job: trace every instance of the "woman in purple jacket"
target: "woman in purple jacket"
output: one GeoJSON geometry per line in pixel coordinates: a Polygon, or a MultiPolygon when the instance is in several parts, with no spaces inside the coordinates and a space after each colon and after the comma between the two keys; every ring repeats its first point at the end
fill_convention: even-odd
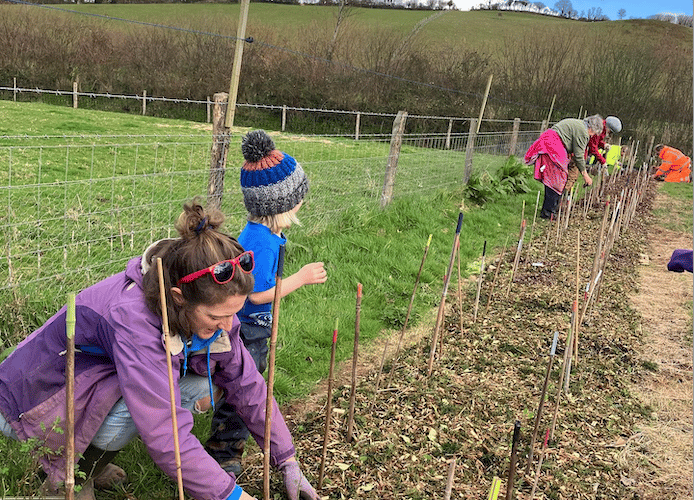
{"type": "MultiPolygon", "coordinates": [[[[94,487],[125,476],[122,470],[109,462],[130,440],[139,435],[155,463],[172,479],[177,479],[173,438],[167,362],[162,327],[156,257],[162,257],[168,314],[183,485],[189,494],[198,500],[252,499],[206,451],[192,432],[193,416],[210,408],[212,398],[233,404],[262,449],[264,445],[266,383],[239,337],[239,323],[236,314],[253,288],[253,252],[245,252],[235,239],[219,231],[225,216],[194,201],[186,204],[176,224],[180,237],[156,242],[142,256],[129,261],[125,270],[82,291],[76,297],[75,416],[75,451],[83,456],[77,467],[88,476],[77,498],[94,499],[94,487]]],[[[45,491],[53,491],[65,479],[64,434],[59,427],[65,411],[65,390],[66,308],[62,309],[22,342],[0,366],[0,433],[17,440],[38,439],[44,447],[57,452],[39,457],[46,476],[45,491]]],[[[320,498],[300,471],[289,430],[274,401],[271,435],[270,462],[282,472],[290,500],[320,498]]]]}

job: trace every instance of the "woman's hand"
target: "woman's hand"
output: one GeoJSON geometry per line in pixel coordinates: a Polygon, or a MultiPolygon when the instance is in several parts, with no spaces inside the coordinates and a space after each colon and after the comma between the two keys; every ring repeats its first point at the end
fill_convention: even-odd
{"type": "Polygon", "coordinates": [[[320,496],[310,484],[301,471],[299,465],[293,456],[278,466],[284,477],[284,482],[287,492],[289,500],[320,500],[320,496]]]}
{"type": "Polygon", "coordinates": [[[591,186],[593,182],[591,177],[590,176],[587,172],[588,171],[584,171],[583,174],[582,173],[586,185],[589,186],[591,186]]]}

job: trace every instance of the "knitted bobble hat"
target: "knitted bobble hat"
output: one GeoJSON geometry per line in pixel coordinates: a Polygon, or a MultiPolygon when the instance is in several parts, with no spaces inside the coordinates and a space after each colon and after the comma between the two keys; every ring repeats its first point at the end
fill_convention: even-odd
{"type": "Polygon", "coordinates": [[[306,194],[309,186],[307,177],[299,163],[291,156],[276,149],[273,141],[265,131],[257,130],[248,133],[242,140],[241,148],[245,161],[241,169],[240,179],[245,207],[252,215],[261,217],[280,214],[288,212],[301,202],[306,194]]]}

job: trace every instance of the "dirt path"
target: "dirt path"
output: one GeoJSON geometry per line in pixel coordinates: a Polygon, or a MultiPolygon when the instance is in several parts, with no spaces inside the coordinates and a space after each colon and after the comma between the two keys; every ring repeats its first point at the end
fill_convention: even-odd
{"type": "MultiPolygon", "coordinates": [[[[671,273],[666,266],[674,249],[692,248],[692,234],[671,231],[662,227],[661,222],[655,222],[639,268],[640,280],[640,292],[630,300],[642,316],[641,325],[645,334],[640,356],[653,368],[632,390],[644,403],[654,409],[650,419],[639,424],[640,432],[625,442],[624,459],[633,464],[630,469],[638,472],[625,480],[633,480],[642,499],[692,498],[692,287],[692,273],[671,273]]],[[[673,204],[673,200],[659,193],[655,200],[654,209],[673,204]]],[[[685,209],[691,212],[691,205],[683,204],[685,209]]]]}

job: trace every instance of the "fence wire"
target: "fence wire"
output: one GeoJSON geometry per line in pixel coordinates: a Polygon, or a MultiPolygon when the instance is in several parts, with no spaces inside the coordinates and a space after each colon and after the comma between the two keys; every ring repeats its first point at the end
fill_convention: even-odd
{"type": "MultiPolygon", "coordinates": [[[[102,136],[44,137],[4,137],[0,146],[0,203],[7,208],[0,217],[0,293],[40,300],[49,292],[52,297],[66,290],[78,290],[123,269],[127,260],[140,254],[151,243],[161,238],[176,237],[173,225],[185,202],[197,196],[205,200],[210,175],[223,174],[225,178],[221,209],[227,216],[226,231],[235,235],[243,228],[246,215],[239,183],[242,161],[239,136],[232,137],[225,172],[210,172],[211,136],[102,136]]],[[[390,134],[360,137],[275,135],[276,146],[299,160],[309,178],[310,188],[300,215],[306,232],[317,232],[334,222],[347,207],[374,208],[380,203],[390,150],[390,134]]],[[[397,164],[394,197],[420,195],[461,186],[464,175],[467,135],[428,134],[404,136],[397,164]]],[[[475,145],[475,170],[487,170],[495,155],[508,155],[510,133],[478,134],[475,145]]],[[[519,135],[517,150],[524,151],[539,132],[524,132],[519,135]]]]}

